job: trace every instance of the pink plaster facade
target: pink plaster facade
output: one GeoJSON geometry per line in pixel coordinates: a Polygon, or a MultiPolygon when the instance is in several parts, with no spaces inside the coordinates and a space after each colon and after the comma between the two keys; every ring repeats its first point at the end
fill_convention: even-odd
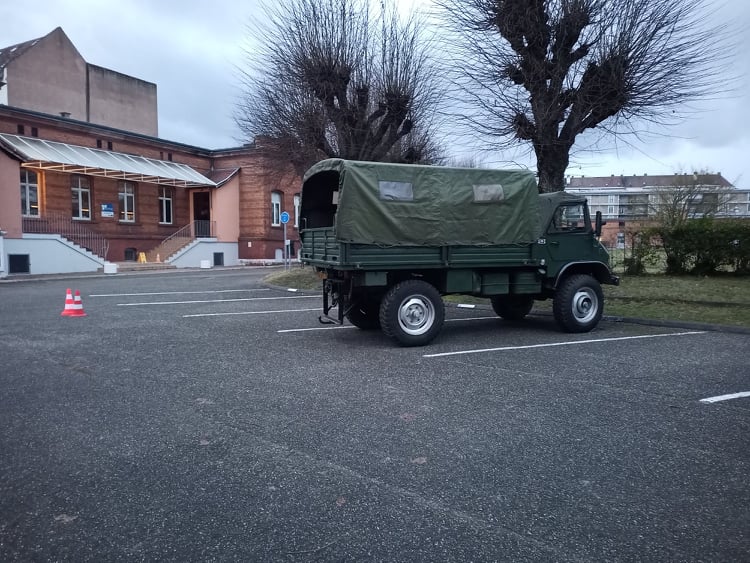
{"type": "Polygon", "coordinates": [[[239,202],[240,198],[239,181],[239,175],[236,174],[224,184],[212,191],[212,216],[216,224],[216,237],[221,242],[237,242],[240,235],[240,211],[239,202]]]}
{"type": "Polygon", "coordinates": [[[14,189],[0,189],[0,229],[6,232],[6,238],[22,238],[21,200],[19,187],[20,169],[19,162],[0,151],[0,188],[7,186],[14,189]]]}

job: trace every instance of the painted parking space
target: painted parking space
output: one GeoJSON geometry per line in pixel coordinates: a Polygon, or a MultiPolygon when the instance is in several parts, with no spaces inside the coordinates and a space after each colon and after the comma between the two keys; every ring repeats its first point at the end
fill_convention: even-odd
{"type": "Polygon", "coordinates": [[[400,348],[378,331],[319,324],[320,299],[231,301],[221,299],[295,296],[299,293],[264,289],[255,278],[214,274],[105,279],[80,284],[88,317],[59,317],[66,283],[3,286],[0,385],[0,438],[4,459],[6,535],[41,546],[35,553],[46,560],[76,548],[96,554],[103,544],[112,548],[100,558],[109,560],[161,527],[170,514],[169,536],[157,535],[158,542],[178,547],[180,560],[201,557],[201,543],[188,544],[192,537],[236,538],[237,545],[279,545],[278,529],[304,539],[312,550],[341,542],[363,549],[385,541],[410,559],[490,560],[521,553],[517,560],[595,561],[610,560],[742,560],[750,547],[746,531],[750,515],[746,438],[750,425],[745,336],[608,322],[587,334],[562,334],[550,316],[537,315],[518,323],[505,322],[486,308],[449,308],[444,330],[428,347],[400,348]],[[182,301],[210,302],[116,307],[116,303],[182,301]]]}

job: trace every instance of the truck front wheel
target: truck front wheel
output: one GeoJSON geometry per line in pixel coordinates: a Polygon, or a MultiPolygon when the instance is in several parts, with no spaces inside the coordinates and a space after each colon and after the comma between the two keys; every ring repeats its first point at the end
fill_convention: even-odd
{"type": "Polygon", "coordinates": [[[590,275],[570,275],[562,281],[556,291],[553,302],[553,311],[554,317],[560,327],[567,332],[578,333],[591,331],[598,323],[603,313],[603,293],[599,282],[590,275]]]}
{"type": "Polygon", "coordinates": [[[380,305],[380,322],[383,333],[394,339],[402,346],[420,346],[428,343],[435,338],[442,328],[445,316],[445,308],[439,292],[430,284],[420,280],[406,280],[395,285],[387,292],[380,305]]]}
{"type": "Polygon", "coordinates": [[[521,320],[529,314],[534,304],[534,300],[532,296],[514,295],[499,295],[491,297],[491,304],[495,313],[502,318],[508,320],[521,320]]]}

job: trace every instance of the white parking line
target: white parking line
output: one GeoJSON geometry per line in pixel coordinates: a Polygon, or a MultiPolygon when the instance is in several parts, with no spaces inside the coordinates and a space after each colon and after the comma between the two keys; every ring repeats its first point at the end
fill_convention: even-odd
{"type": "Polygon", "coordinates": [[[198,300],[149,302],[122,303],[118,303],[117,306],[139,306],[162,305],[192,304],[205,303],[222,303],[246,301],[277,300],[286,299],[302,299],[317,298],[317,296],[286,296],[284,297],[271,297],[249,298],[218,299],[216,300],[198,300]]]}
{"type": "Polygon", "coordinates": [[[739,392],[737,393],[729,394],[712,397],[701,399],[700,402],[705,403],[713,403],[728,400],[745,397],[750,397],[750,392],[739,392]]]}
{"type": "Polygon", "coordinates": [[[183,318],[196,317],[225,316],[236,315],[247,315],[270,314],[274,314],[296,312],[306,312],[319,310],[315,308],[313,309],[298,309],[286,310],[264,311],[229,312],[219,313],[188,314],[182,316],[183,318]]]}
{"type": "Polygon", "coordinates": [[[645,339],[692,335],[705,334],[705,331],[691,331],[687,332],[648,335],[643,335],[597,339],[592,339],[577,341],[572,341],[527,345],[468,350],[430,354],[423,355],[424,358],[429,358],[490,352],[540,348],[579,345],[592,343],[622,341],[626,340],[645,339]]]}
{"type": "Polygon", "coordinates": [[[269,288],[261,288],[257,289],[243,289],[221,290],[192,291],[168,292],[153,292],[131,293],[103,294],[92,294],[87,297],[114,297],[137,296],[171,295],[192,294],[203,294],[226,293],[237,292],[260,291],[269,291],[269,288]]]}

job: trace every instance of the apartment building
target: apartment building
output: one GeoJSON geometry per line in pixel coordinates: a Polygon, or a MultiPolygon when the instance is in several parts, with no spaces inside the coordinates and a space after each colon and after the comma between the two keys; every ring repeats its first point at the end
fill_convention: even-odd
{"type": "Polygon", "coordinates": [[[667,207],[679,206],[686,216],[695,218],[709,215],[721,218],[750,218],[750,189],[736,187],[719,173],[696,173],[666,175],[614,175],[602,177],[573,176],[566,179],[566,191],[587,196],[592,215],[600,211],[607,224],[604,229],[603,240],[611,246],[624,245],[625,231],[629,223],[641,223],[654,220],[667,207]]]}

